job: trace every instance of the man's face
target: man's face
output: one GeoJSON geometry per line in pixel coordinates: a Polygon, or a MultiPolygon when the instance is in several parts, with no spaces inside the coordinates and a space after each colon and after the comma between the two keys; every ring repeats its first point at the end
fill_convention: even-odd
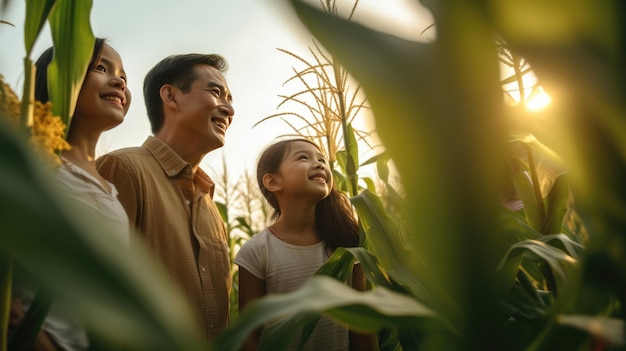
{"type": "Polygon", "coordinates": [[[188,143],[194,143],[200,152],[208,152],[223,146],[225,139],[225,133],[232,121],[234,113],[231,94],[227,84],[221,72],[217,69],[208,65],[196,65],[194,69],[197,75],[188,92],[184,93],[178,89],[177,95],[178,115],[175,116],[177,127],[182,133],[188,143]]]}

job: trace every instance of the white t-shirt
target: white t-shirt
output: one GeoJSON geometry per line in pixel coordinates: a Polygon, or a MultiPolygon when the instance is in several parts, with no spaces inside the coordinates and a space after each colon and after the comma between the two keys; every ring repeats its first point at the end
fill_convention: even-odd
{"type": "MultiPolygon", "coordinates": [[[[323,241],[311,246],[297,246],[281,241],[266,228],[252,237],[242,246],[237,255],[234,262],[265,282],[267,294],[286,293],[298,289],[327,261],[330,255],[323,241]]],[[[349,338],[348,329],[337,324],[326,316],[322,316],[306,344],[303,350],[349,350],[349,338]]],[[[297,349],[299,337],[291,345],[291,349],[297,349]]]]}
{"type": "Polygon", "coordinates": [[[107,227],[112,237],[117,237],[128,249],[130,237],[130,229],[128,217],[123,206],[117,197],[118,193],[117,188],[111,182],[107,182],[111,190],[109,194],[99,181],[87,172],[63,158],[62,164],[57,173],[57,181],[63,196],[89,209],[93,210],[104,218],[107,223],[107,227]]]}
{"type": "MultiPolygon", "coordinates": [[[[85,171],[63,158],[62,165],[58,170],[56,179],[59,193],[70,201],[74,201],[79,205],[93,211],[104,218],[112,240],[118,240],[128,248],[130,237],[130,229],[127,215],[122,205],[117,198],[118,192],[114,185],[109,182],[112,193],[108,193],[98,180],[85,171]]],[[[70,351],[86,350],[89,346],[87,333],[81,325],[65,306],[54,300],[50,309],[41,327],[64,349],[70,351]]],[[[34,289],[30,286],[25,285],[16,280],[12,295],[20,298],[26,311],[34,298],[34,289]]]]}

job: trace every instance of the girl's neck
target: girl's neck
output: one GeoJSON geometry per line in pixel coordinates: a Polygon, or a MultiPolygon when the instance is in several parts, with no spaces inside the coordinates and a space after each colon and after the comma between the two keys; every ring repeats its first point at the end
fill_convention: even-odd
{"type": "Polygon", "coordinates": [[[316,244],[320,241],[320,237],[316,229],[314,220],[312,221],[289,221],[281,215],[275,223],[268,228],[272,233],[274,235],[281,240],[287,243],[299,246],[308,246],[316,244]]]}
{"type": "Polygon", "coordinates": [[[63,156],[74,164],[81,166],[81,168],[90,164],[95,170],[95,148],[100,135],[100,132],[95,135],[90,135],[85,131],[73,133],[71,128],[66,140],[71,146],[70,150],[63,152],[63,156]]]}
{"type": "Polygon", "coordinates": [[[79,167],[85,170],[91,169],[95,169],[95,159],[93,154],[83,148],[72,145],[70,150],[63,151],[62,156],[69,161],[79,167]]]}

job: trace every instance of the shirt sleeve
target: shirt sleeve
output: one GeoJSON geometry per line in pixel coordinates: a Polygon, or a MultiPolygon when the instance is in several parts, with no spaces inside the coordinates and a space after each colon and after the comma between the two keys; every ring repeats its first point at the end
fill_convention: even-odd
{"type": "Polygon", "coordinates": [[[107,154],[100,157],[96,160],[96,167],[101,176],[113,184],[114,184],[118,191],[118,199],[122,204],[128,216],[130,224],[137,226],[139,222],[138,214],[138,210],[141,199],[137,198],[141,191],[136,176],[130,170],[122,156],[116,155],[111,155],[107,154]]]}
{"type": "Polygon", "coordinates": [[[262,236],[260,232],[259,234],[255,235],[242,246],[235,257],[234,262],[239,266],[245,269],[258,278],[265,281],[266,280],[267,264],[267,242],[262,236]]]}

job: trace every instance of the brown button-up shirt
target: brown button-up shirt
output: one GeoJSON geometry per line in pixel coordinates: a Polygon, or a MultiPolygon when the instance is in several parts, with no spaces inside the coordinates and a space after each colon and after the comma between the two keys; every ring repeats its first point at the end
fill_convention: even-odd
{"type": "MultiPolygon", "coordinates": [[[[228,326],[229,294],[231,284],[227,234],[224,223],[212,199],[214,184],[208,175],[199,168],[194,173],[191,166],[183,160],[165,143],[151,135],[141,147],[121,149],[100,157],[96,163],[100,174],[115,185],[119,192],[118,197],[127,212],[129,220],[148,247],[164,265],[173,278],[179,283],[189,300],[204,335],[210,340],[228,326]]],[[[130,246],[138,244],[135,236],[130,246]]]]}

